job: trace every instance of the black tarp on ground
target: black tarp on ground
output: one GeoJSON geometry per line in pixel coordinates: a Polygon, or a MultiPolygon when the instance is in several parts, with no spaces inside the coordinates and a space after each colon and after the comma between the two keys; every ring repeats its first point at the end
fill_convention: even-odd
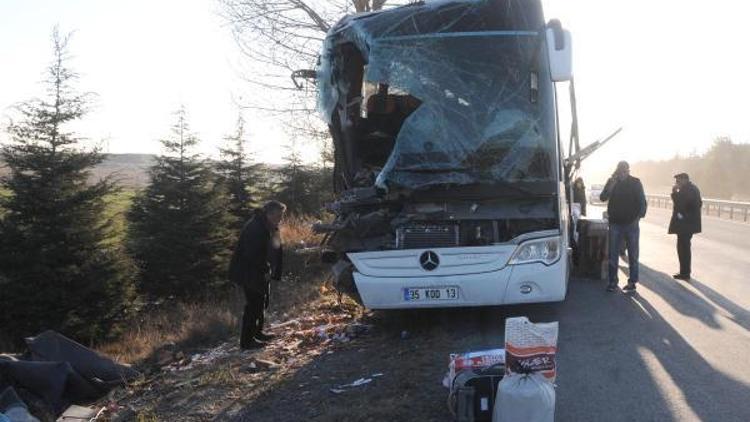
{"type": "Polygon", "coordinates": [[[37,336],[26,339],[29,359],[23,360],[0,356],[0,391],[8,387],[18,387],[40,398],[54,414],[60,414],[70,403],[83,403],[93,400],[105,394],[111,389],[137,377],[139,373],[130,367],[118,364],[75,342],[53,331],[47,331],[37,336]]]}
{"type": "Polygon", "coordinates": [[[29,409],[25,402],[23,401],[12,387],[8,387],[0,393],[0,414],[4,415],[11,421],[16,421],[39,422],[39,419],[35,418],[30,414],[29,409]]]}
{"type": "Polygon", "coordinates": [[[108,390],[140,375],[137,371],[127,366],[115,363],[111,359],[104,357],[93,351],[53,331],[47,331],[37,336],[25,339],[33,361],[62,362],[68,362],[80,376],[99,387],[108,390]]]}

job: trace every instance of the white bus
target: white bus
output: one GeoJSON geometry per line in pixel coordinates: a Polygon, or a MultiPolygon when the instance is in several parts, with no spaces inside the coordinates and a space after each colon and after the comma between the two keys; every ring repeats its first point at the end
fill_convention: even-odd
{"type": "Polygon", "coordinates": [[[316,74],[319,93],[319,108],[332,133],[335,152],[334,185],[338,198],[330,207],[336,219],[315,227],[325,234],[325,261],[333,263],[338,287],[353,294],[369,309],[472,306],[562,301],[566,295],[570,270],[569,209],[565,193],[570,166],[566,166],[559,134],[555,82],[571,80],[571,37],[556,21],[546,24],[539,0],[431,1],[372,13],[344,17],[327,35],[316,74]]]}

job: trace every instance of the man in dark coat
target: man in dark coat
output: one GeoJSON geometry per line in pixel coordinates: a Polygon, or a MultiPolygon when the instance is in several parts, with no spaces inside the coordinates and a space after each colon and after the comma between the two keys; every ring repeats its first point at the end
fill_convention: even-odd
{"type": "Polygon", "coordinates": [[[586,207],[587,203],[586,196],[586,188],[583,179],[579,176],[574,182],[572,190],[573,190],[573,202],[580,204],[581,214],[582,216],[586,216],[586,207]]]}
{"type": "Polygon", "coordinates": [[[672,277],[676,279],[688,281],[691,276],[691,241],[693,234],[700,233],[702,229],[701,216],[702,201],[699,189],[692,183],[690,182],[688,174],[683,173],[675,175],[676,184],[673,187],[671,195],[673,206],[673,211],[668,231],[668,234],[677,234],[677,250],[680,266],[680,271],[672,277]]]}
{"type": "Polygon", "coordinates": [[[609,282],[606,291],[615,292],[618,282],[619,259],[620,245],[624,241],[627,249],[629,268],[629,277],[627,285],[622,290],[626,292],[635,292],[639,276],[639,220],[645,216],[647,208],[647,202],[642,184],[639,179],[630,175],[629,164],[621,160],[612,176],[607,182],[600,195],[600,200],[608,203],[607,209],[609,224],[609,282]]]}
{"type": "Polygon", "coordinates": [[[254,215],[244,227],[231,261],[229,272],[230,280],[242,288],[246,299],[241,326],[240,345],[241,349],[249,349],[262,347],[265,341],[272,339],[271,335],[263,333],[264,313],[269,306],[270,292],[270,286],[269,277],[274,280],[280,280],[282,271],[282,247],[279,231],[279,225],[286,209],[285,205],[277,201],[270,201],[261,208],[255,211],[254,215]]]}

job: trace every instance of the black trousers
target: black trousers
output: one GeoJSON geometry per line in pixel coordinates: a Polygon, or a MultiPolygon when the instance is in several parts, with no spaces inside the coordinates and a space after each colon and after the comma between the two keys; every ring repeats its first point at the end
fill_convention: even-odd
{"type": "Polygon", "coordinates": [[[240,331],[240,348],[248,347],[253,340],[262,330],[264,323],[264,318],[266,298],[265,296],[245,287],[244,289],[245,299],[245,303],[242,321],[240,331]]]}
{"type": "Polygon", "coordinates": [[[677,234],[677,251],[680,264],[680,274],[685,275],[691,275],[691,241],[693,234],[677,234]]]}

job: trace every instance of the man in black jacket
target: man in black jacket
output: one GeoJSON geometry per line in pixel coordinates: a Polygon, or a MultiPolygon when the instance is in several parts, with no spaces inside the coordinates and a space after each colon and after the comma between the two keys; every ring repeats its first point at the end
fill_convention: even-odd
{"type": "Polygon", "coordinates": [[[573,202],[580,204],[581,214],[582,216],[586,216],[586,207],[587,203],[586,196],[586,188],[583,179],[579,177],[575,179],[572,187],[573,193],[573,202]]]}
{"type": "Polygon", "coordinates": [[[268,276],[274,280],[280,280],[282,271],[282,246],[278,228],[287,207],[279,201],[270,201],[260,209],[256,210],[254,215],[244,227],[231,261],[229,272],[230,280],[241,287],[244,291],[246,301],[241,325],[240,344],[241,349],[249,349],[262,347],[265,341],[272,339],[272,335],[262,333],[264,322],[264,311],[269,307],[270,291],[270,284],[268,276]]]}
{"type": "Polygon", "coordinates": [[[600,195],[600,200],[609,203],[607,208],[609,223],[609,280],[607,291],[615,292],[618,282],[618,268],[620,246],[624,239],[627,248],[629,265],[629,277],[627,285],[623,289],[626,293],[635,291],[639,273],[639,220],[646,216],[647,204],[643,187],[639,179],[630,175],[629,164],[622,160],[617,166],[616,170],[606,184],[600,195]]]}
{"type": "Polygon", "coordinates": [[[691,276],[691,241],[693,234],[700,233],[702,228],[701,217],[701,213],[702,201],[699,189],[690,181],[687,173],[681,173],[674,176],[677,181],[673,187],[671,196],[673,204],[673,212],[669,226],[668,233],[677,235],[677,250],[680,266],[680,271],[672,277],[676,279],[688,281],[691,276]]]}

